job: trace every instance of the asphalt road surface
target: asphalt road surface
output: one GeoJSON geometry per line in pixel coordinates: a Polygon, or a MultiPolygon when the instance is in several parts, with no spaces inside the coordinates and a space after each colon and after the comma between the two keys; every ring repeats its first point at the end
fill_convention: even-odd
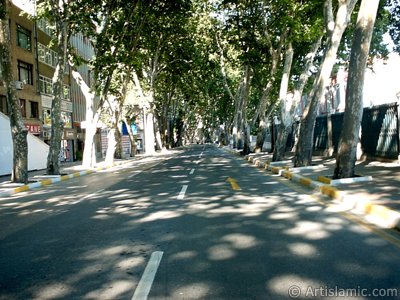
{"type": "Polygon", "coordinates": [[[400,299],[400,250],[396,232],[386,235],[347,217],[313,196],[312,192],[249,165],[244,160],[211,145],[193,145],[164,156],[130,163],[120,167],[0,199],[0,299],[124,299],[128,300],[167,299],[400,299]]]}

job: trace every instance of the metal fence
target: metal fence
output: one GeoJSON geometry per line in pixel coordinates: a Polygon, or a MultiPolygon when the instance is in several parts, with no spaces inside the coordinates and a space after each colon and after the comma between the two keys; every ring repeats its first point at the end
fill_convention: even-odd
{"type": "MultiPolygon", "coordinates": [[[[398,103],[394,103],[376,106],[369,108],[364,108],[361,126],[361,146],[364,154],[371,157],[379,157],[393,159],[397,159],[399,152],[398,103]]],[[[325,151],[328,147],[327,115],[317,117],[314,130],[314,150],[319,151],[325,151]]],[[[335,152],[337,152],[343,121],[343,113],[331,114],[332,126],[332,142],[335,152]]]]}

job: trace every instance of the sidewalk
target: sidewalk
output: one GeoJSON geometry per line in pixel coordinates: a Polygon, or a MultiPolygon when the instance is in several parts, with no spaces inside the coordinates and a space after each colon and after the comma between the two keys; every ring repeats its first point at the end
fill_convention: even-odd
{"type": "MultiPolygon", "coordinates": [[[[287,161],[272,163],[272,154],[264,153],[253,153],[244,157],[248,161],[259,167],[280,175],[316,190],[316,191],[340,202],[348,210],[353,210],[364,215],[369,220],[381,226],[400,229],[400,164],[374,161],[357,162],[356,167],[356,175],[361,177],[342,181],[351,181],[349,182],[336,182],[330,179],[333,174],[336,160],[333,158],[327,158],[319,156],[313,157],[313,167],[294,168],[290,156],[287,161]]],[[[232,152],[239,153],[234,150],[227,148],[232,152]]]]}
{"type": "Polygon", "coordinates": [[[103,170],[129,163],[140,162],[148,162],[159,159],[160,156],[169,156],[177,152],[172,152],[168,150],[164,150],[153,153],[149,155],[147,154],[138,154],[133,157],[122,159],[114,159],[114,163],[108,166],[103,159],[99,160],[93,168],[85,169],[81,164],[82,162],[61,163],[60,170],[61,175],[51,176],[46,175],[46,169],[41,170],[29,171],[28,184],[21,184],[11,183],[10,180],[11,175],[0,176],[0,197],[9,196],[21,192],[27,191],[32,189],[49,185],[55,183],[97,172],[103,170]]]}
{"type": "Polygon", "coordinates": [[[46,175],[46,169],[40,170],[29,171],[28,180],[28,184],[10,183],[11,175],[0,176],[0,196],[5,196],[47,185],[77,177],[82,176],[119,165],[143,159],[144,155],[137,155],[126,159],[115,159],[113,165],[106,165],[104,160],[100,160],[93,168],[89,169],[84,168],[81,161],[73,162],[65,162],[60,164],[60,170],[61,176],[50,176],[46,175]]]}

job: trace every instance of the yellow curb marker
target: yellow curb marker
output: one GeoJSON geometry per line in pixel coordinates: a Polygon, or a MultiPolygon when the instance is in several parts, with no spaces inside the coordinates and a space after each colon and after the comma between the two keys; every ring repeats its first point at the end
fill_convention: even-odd
{"type": "Polygon", "coordinates": [[[318,176],[317,179],[319,181],[326,184],[331,184],[331,179],[327,177],[323,176],[318,176]]]}
{"type": "Polygon", "coordinates": [[[321,186],[320,189],[321,193],[322,193],[334,199],[339,199],[340,197],[340,193],[336,188],[328,186],[321,186]]]}
{"type": "Polygon", "coordinates": [[[69,180],[67,179],[71,178],[67,175],[64,175],[62,176],[61,176],[60,180],[61,178],[61,181],[69,180]]]}
{"type": "Polygon", "coordinates": [[[15,193],[23,192],[29,190],[29,186],[28,185],[24,185],[24,186],[19,187],[14,190],[15,193]]]}
{"type": "Polygon", "coordinates": [[[368,214],[373,215],[382,219],[387,220],[389,219],[390,211],[391,210],[383,206],[370,203],[367,203],[364,208],[365,212],[368,214]]]}
{"type": "Polygon", "coordinates": [[[300,177],[299,182],[304,185],[309,186],[311,185],[312,180],[308,178],[301,178],[300,177]]]}
{"type": "Polygon", "coordinates": [[[281,169],[280,167],[272,167],[271,171],[276,174],[278,174],[281,169]]]}
{"type": "Polygon", "coordinates": [[[50,179],[44,179],[46,180],[41,180],[40,183],[42,186],[48,185],[52,184],[52,180],[50,179]]]}
{"type": "Polygon", "coordinates": [[[233,190],[241,190],[240,186],[238,185],[236,180],[230,177],[228,177],[226,181],[230,183],[233,190]]]}
{"type": "Polygon", "coordinates": [[[284,177],[291,180],[293,176],[294,175],[290,172],[288,171],[284,171],[286,172],[283,172],[284,177]]]}

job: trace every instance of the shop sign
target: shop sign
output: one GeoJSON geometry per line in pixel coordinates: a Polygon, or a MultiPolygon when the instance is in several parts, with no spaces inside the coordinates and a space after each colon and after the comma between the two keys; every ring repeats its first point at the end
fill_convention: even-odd
{"type": "Polygon", "coordinates": [[[65,112],[73,112],[73,106],[72,102],[68,101],[61,101],[61,110],[65,112]]]}
{"type": "MultiPolygon", "coordinates": [[[[52,106],[53,96],[45,95],[41,95],[42,105],[42,107],[47,108],[51,108],[52,106]]],[[[67,101],[63,100],[61,102],[61,111],[68,112],[73,112],[73,105],[71,101],[67,101]]]]}
{"type": "Polygon", "coordinates": [[[52,104],[52,101],[53,97],[51,96],[45,95],[41,95],[42,105],[42,107],[49,108],[51,108],[52,104]]]}
{"type": "Polygon", "coordinates": [[[66,140],[72,140],[76,139],[76,130],[74,129],[64,129],[63,134],[63,139],[66,140]]]}
{"type": "Polygon", "coordinates": [[[25,126],[30,133],[37,135],[39,135],[41,131],[41,126],[39,125],[35,125],[25,124],[25,126]]]}

